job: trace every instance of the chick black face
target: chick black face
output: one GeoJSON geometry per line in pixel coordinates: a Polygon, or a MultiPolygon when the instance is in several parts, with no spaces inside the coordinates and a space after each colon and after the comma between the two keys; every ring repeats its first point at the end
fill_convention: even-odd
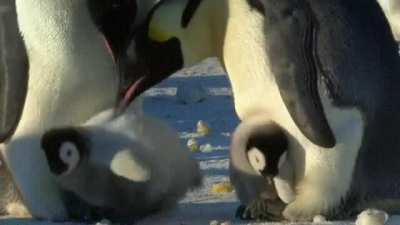
{"type": "Polygon", "coordinates": [[[73,128],[63,128],[61,129],[53,129],[48,131],[42,136],[41,145],[43,149],[47,159],[50,169],[53,174],[57,176],[66,175],[73,171],[77,167],[84,157],[89,154],[89,142],[87,138],[77,129],[73,128]]]}
{"type": "Polygon", "coordinates": [[[263,130],[251,136],[248,141],[246,148],[248,160],[253,168],[264,176],[268,178],[272,178],[278,174],[279,164],[281,157],[284,155],[288,148],[288,141],[286,135],[280,127],[276,125],[272,125],[267,127],[263,130]]]}

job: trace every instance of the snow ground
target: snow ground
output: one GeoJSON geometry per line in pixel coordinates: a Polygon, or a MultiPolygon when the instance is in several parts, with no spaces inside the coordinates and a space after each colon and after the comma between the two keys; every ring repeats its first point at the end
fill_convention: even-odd
{"type": "MultiPolygon", "coordinates": [[[[280,223],[251,223],[235,220],[234,215],[238,202],[234,193],[214,194],[211,190],[212,185],[228,179],[228,149],[231,131],[239,124],[234,111],[231,92],[227,78],[221,68],[211,59],[196,67],[176,74],[169,79],[147,92],[144,104],[144,110],[150,114],[166,120],[178,130],[185,145],[189,138],[196,138],[200,145],[211,144],[212,148],[210,152],[199,152],[192,155],[199,161],[205,176],[204,183],[201,189],[189,193],[175,209],[155,215],[139,222],[136,224],[143,225],[208,225],[212,220],[229,221],[236,225],[259,225],[263,224],[276,225],[280,223]],[[206,97],[202,102],[187,104],[182,104],[176,96],[177,87],[183,85],[191,90],[202,86],[206,91],[206,97]],[[202,119],[209,124],[212,130],[209,136],[199,138],[196,132],[196,122],[202,119]]],[[[61,224],[39,221],[11,219],[0,219],[0,225],[61,225],[61,224]]],[[[325,224],[344,225],[355,224],[350,222],[325,223],[325,224]]],[[[61,223],[67,225],[79,225],[71,223],[61,223]]],[[[303,222],[297,225],[305,225],[303,222]]]]}

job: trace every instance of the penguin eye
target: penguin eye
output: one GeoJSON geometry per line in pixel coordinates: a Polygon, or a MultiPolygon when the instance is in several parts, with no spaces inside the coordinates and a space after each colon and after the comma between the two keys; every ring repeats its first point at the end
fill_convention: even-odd
{"type": "Polygon", "coordinates": [[[59,156],[62,162],[66,164],[67,166],[67,170],[61,175],[66,175],[68,174],[75,169],[79,162],[80,158],[80,155],[77,146],[71,142],[64,142],[60,147],[59,156]]]}
{"type": "Polygon", "coordinates": [[[261,151],[256,148],[252,148],[247,152],[249,162],[255,171],[260,172],[260,173],[265,170],[267,166],[266,159],[264,155],[261,151]]]}

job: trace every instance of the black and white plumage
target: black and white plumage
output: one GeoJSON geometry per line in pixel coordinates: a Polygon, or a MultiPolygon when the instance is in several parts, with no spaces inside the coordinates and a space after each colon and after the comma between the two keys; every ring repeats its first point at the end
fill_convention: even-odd
{"type": "MultiPolygon", "coordinates": [[[[106,46],[104,38],[95,25],[89,13],[86,1],[81,0],[67,1],[35,1],[17,0],[15,2],[19,29],[21,33],[26,49],[27,58],[25,62],[29,67],[29,73],[24,74],[24,79],[27,83],[25,99],[13,102],[16,108],[20,109],[20,119],[14,125],[15,132],[7,144],[3,154],[9,168],[28,208],[34,217],[59,220],[67,219],[66,207],[63,203],[57,187],[51,179],[44,155],[40,150],[40,136],[45,130],[54,126],[79,124],[98,112],[114,105],[117,97],[119,80],[116,67],[106,46]],[[64,109],[67,104],[70,109],[67,113],[64,109]]],[[[19,67],[23,64],[13,64],[19,67]]],[[[26,52],[21,50],[21,54],[26,52]]],[[[4,121],[9,121],[6,117],[4,121]]],[[[15,90],[23,91],[17,88],[15,90]]]]}
{"type": "Polygon", "coordinates": [[[146,14],[151,5],[158,1],[80,0],[65,1],[59,0],[42,1],[22,0],[5,0],[0,5],[1,58],[0,119],[0,141],[5,144],[1,151],[15,182],[15,192],[20,192],[33,217],[56,220],[68,219],[68,207],[51,177],[44,155],[40,150],[40,138],[44,131],[56,126],[76,125],[80,124],[99,112],[115,105],[125,87],[126,77],[120,78],[122,73],[118,73],[116,60],[123,54],[125,45],[124,40],[128,38],[134,23],[138,22],[136,14],[146,14]],[[111,30],[109,20],[117,19],[122,23],[111,30]],[[137,7],[127,7],[113,8],[115,4],[127,4],[131,6],[136,3],[137,7]]]}
{"type": "Polygon", "coordinates": [[[233,134],[232,139],[230,153],[230,179],[235,188],[237,196],[243,205],[238,208],[237,215],[243,219],[268,219],[281,218],[281,212],[284,206],[294,200],[294,173],[292,165],[287,156],[289,145],[287,137],[283,129],[271,121],[266,121],[264,117],[254,117],[240,123],[233,134]],[[260,215],[257,208],[263,205],[268,210],[260,215]]]}
{"type": "Polygon", "coordinates": [[[399,92],[395,90],[400,83],[400,67],[397,46],[387,21],[376,0],[330,1],[296,0],[279,1],[255,0],[242,1],[182,0],[164,1],[154,9],[142,33],[138,33],[137,43],[144,43],[136,49],[143,54],[143,59],[147,59],[150,71],[143,79],[143,89],[138,88],[138,93],[171,74],[175,69],[194,64],[205,58],[215,56],[220,59],[229,77],[233,90],[235,109],[240,119],[244,121],[254,116],[262,116],[274,122],[288,133],[289,149],[288,157],[293,163],[295,174],[294,186],[296,191],[295,199],[282,212],[288,220],[310,220],[316,215],[323,214],[338,218],[357,213],[358,205],[366,202],[394,207],[386,202],[388,197],[398,199],[396,188],[400,168],[394,159],[397,154],[396,150],[400,144],[396,134],[400,122],[397,117],[399,92]],[[379,181],[371,178],[368,174],[375,174],[379,181]]]}
{"type": "Polygon", "coordinates": [[[49,166],[61,189],[72,192],[88,204],[105,211],[103,215],[113,220],[123,220],[142,217],[155,211],[173,206],[187,191],[201,184],[201,174],[196,160],[190,158],[190,152],[183,146],[178,137],[176,131],[164,122],[144,115],[140,112],[132,110],[115,117],[112,109],[99,114],[80,127],[70,127],[51,130],[45,133],[42,139],[42,147],[46,155],[49,166]]]}

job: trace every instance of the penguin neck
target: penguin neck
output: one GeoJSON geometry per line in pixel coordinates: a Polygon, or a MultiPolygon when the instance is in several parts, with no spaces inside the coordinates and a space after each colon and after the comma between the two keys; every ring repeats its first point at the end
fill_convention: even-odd
{"type": "Polygon", "coordinates": [[[226,23],[227,23],[228,7],[227,7],[229,0],[203,0],[193,16],[193,17],[187,27],[183,28],[183,32],[178,32],[185,35],[178,37],[182,43],[182,50],[184,57],[184,61],[185,67],[191,66],[209,57],[215,57],[222,58],[222,48],[224,40],[226,23]]]}
{"type": "Polygon", "coordinates": [[[136,0],[137,8],[138,9],[137,12],[134,24],[136,26],[140,26],[146,19],[153,6],[157,4],[160,1],[158,0],[136,0]]]}

